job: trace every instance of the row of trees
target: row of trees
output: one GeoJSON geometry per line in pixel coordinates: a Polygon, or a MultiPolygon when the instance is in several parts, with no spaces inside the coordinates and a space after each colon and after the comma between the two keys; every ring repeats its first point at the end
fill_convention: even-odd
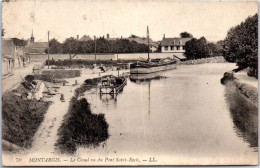
{"type": "Polygon", "coordinates": [[[257,77],[258,71],[258,14],[253,15],[255,16],[248,17],[245,21],[229,30],[225,39],[223,42],[223,55],[226,59],[227,61],[232,62],[236,62],[240,70],[248,67],[250,68],[249,75],[257,77]]]}
{"type": "MultiPolygon", "coordinates": [[[[96,39],[96,52],[99,53],[139,53],[148,52],[148,46],[145,44],[140,44],[134,41],[130,41],[126,39],[108,40],[103,37],[96,39]]],[[[50,53],[75,53],[79,54],[82,53],[94,53],[95,51],[95,41],[93,40],[83,41],[79,41],[72,37],[68,38],[62,43],[59,42],[55,39],[50,40],[50,53]]]]}

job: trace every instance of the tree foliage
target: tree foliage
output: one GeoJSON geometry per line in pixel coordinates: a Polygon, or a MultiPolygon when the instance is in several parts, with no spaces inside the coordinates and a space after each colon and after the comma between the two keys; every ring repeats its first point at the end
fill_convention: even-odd
{"type": "Polygon", "coordinates": [[[187,59],[198,59],[210,57],[217,56],[219,53],[219,51],[216,45],[217,44],[215,44],[211,42],[207,42],[206,38],[205,37],[201,37],[200,39],[193,38],[190,40],[186,42],[185,47],[185,53],[187,57],[187,59]]]}
{"type": "Polygon", "coordinates": [[[54,38],[50,40],[49,45],[50,49],[49,52],[53,54],[60,53],[62,52],[62,44],[59,42],[54,38]]]}
{"type": "MultiPolygon", "coordinates": [[[[108,40],[103,37],[101,37],[96,39],[96,52],[99,53],[140,53],[147,52],[149,47],[145,44],[140,44],[134,41],[130,41],[127,39],[108,40]]],[[[72,37],[66,39],[63,43],[59,43],[56,39],[52,39],[50,42],[50,53],[69,53],[73,54],[94,53],[95,51],[95,41],[93,40],[83,41],[79,41],[72,37]]]]}
{"type": "Polygon", "coordinates": [[[13,42],[15,46],[26,46],[27,44],[27,42],[25,40],[16,38],[12,38],[13,42]]]}
{"type": "Polygon", "coordinates": [[[182,32],[181,34],[180,32],[180,37],[183,38],[193,38],[193,35],[190,33],[186,32],[182,32]]]}
{"type": "Polygon", "coordinates": [[[253,17],[248,17],[245,21],[240,24],[236,26],[231,28],[228,32],[224,42],[223,54],[227,61],[232,62],[236,62],[239,68],[242,69],[249,67],[250,67],[251,71],[252,71],[252,75],[257,77],[258,61],[258,54],[257,56],[258,50],[258,16],[256,13],[253,17]]]}

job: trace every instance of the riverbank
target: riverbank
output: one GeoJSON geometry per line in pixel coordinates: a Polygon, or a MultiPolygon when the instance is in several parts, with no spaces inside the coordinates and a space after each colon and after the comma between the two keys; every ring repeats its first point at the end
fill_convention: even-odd
{"type": "Polygon", "coordinates": [[[14,90],[5,93],[2,98],[2,137],[3,141],[2,146],[4,151],[12,151],[16,152],[22,149],[28,149],[32,147],[33,138],[36,131],[37,131],[40,124],[43,120],[46,112],[51,102],[47,101],[27,100],[23,100],[19,95],[18,97],[14,90]]]}
{"type": "Polygon", "coordinates": [[[245,84],[246,80],[241,80],[236,78],[237,74],[236,76],[233,72],[226,72],[220,82],[226,86],[225,90],[227,101],[233,121],[234,124],[240,135],[249,143],[251,147],[258,147],[258,89],[249,83],[253,83],[251,82],[246,83],[245,84]]]}
{"type": "Polygon", "coordinates": [[[249,100],[257,106],[258,106],[258,90],[257,83],[258,85],[258,80],[253,77],[247,77],[250,79],[241,78],[242,75],[237,75],[236,73],[230,72],[226,72],[221,80],[221,83],[227,86],[227,87],[232,84],[232,85],[236,87],[239,92],[243,95],[249,100]]]}
{"type": "Polygon", "coordinates": [[[185,65],[192,65],[206,63],[224,63],[227,61],[223,58],[225,57],[219,56],[217,57],[205,58],[193,60],[188,60],[181,62],[180,63],[180,64],[185,65]]]}

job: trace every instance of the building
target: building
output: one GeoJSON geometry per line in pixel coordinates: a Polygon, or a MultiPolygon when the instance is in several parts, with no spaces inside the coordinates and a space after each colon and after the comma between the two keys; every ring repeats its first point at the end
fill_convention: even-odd
{"type": "Polygon", "coordinates": [[[149,47],[152,52],[154,52],[158,51],[158,48],[160,43],[158,42],[153,42],[151,43],[150,43],[149,47]]]}
{"type": "Polygon", "coordinates": [[[13,39],[2,39],[2,75],[5,75],[12,74],[15,68],[16,69],[24,66],[31,61],[26,51],[26,48],[23,46],[16,46],[13,39]]]}
{"type": "Polygon", "coordinates": [[[85,35],[83,36],[78,40],[81,41],[86,41],[93,40],[89,35],[85,35]]]}
{"type": "MultiPolygon", "coordinates": [[[[139,37],[135,35],[131,35],[128,39],[130,41],[135,41],[140,44],[148,44],[148,38],[144,37],[139,37]]],[[[150,37],[149,40],[150,44],[154,42],[153,41],[150,37]]]]}
{"type": "Polygon", "coordinates": [[[109,34],[107,34],[107,36],[106,40],[110,41],[114,41],[122,39],[126,39],[121,36],[120,38],[111,38],[109,34]]]}
{"type": "Polygon", "coordinates": [[[46,52],[48,48],[48,42],[32,42],[34,43],[30,43],[28,46],[28,53],[31,54],[46,54],[46,52]]]}
{"type": "Polygon", "coordinates": [[[179,59],[181,60],[185,60],[186,56],[185,58],[185,43],[190,40],[192,39],[190,38],[165,38],[165,36],[162,40],[161,45],[161,52],[164,53],[173,53],[173,55],[174,57],[179,59]]]}
{"type": "Polygon", "coordinates": [[[6,40],[2,39],[2,47],[1,45],[2,53],[2,75],[6,75],[14,73],[13,72],[15,63],[14,64],[15,58],[14,60],[15,51],[15,47],[13,42],[10,38],[10,40],[6,40]]]}
{"type": "Polygon", "coordinates": [[[178,53],[184,53],[185,51],[185,43],[190,40],[192,39],[190,38],[163,38],[161,44],[161,52],[165,52],[178,53]]]}
{"type": "Polygon", "coordinates": [[[27,51],[30,54],[46,54],[46,52],[48,48],[48,42],[35,42],[35,39],[33,35],[33,31],[30,39],[28,42],[27,51]]]}

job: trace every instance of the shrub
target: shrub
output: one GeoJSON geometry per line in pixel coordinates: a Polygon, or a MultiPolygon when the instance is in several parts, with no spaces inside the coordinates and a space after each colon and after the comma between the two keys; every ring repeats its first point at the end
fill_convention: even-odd
{"type": "Polygon", "coordinates": [[[85,146],[87,147],[92,146],[96,146],[103,141],[104,141],[109,137],[108,132],[108,125],[105,119],[104,114],[92,114],[90,109],[90,105],[85,98],[79,100],[75,97],[73,97],[70,102],[69,111],[65,116],[62,124],[58,131],[58,135],[59,137],[57,143],[55,144],[61,153],[72,154],[76,152],[77,146],[85,146]]]}

